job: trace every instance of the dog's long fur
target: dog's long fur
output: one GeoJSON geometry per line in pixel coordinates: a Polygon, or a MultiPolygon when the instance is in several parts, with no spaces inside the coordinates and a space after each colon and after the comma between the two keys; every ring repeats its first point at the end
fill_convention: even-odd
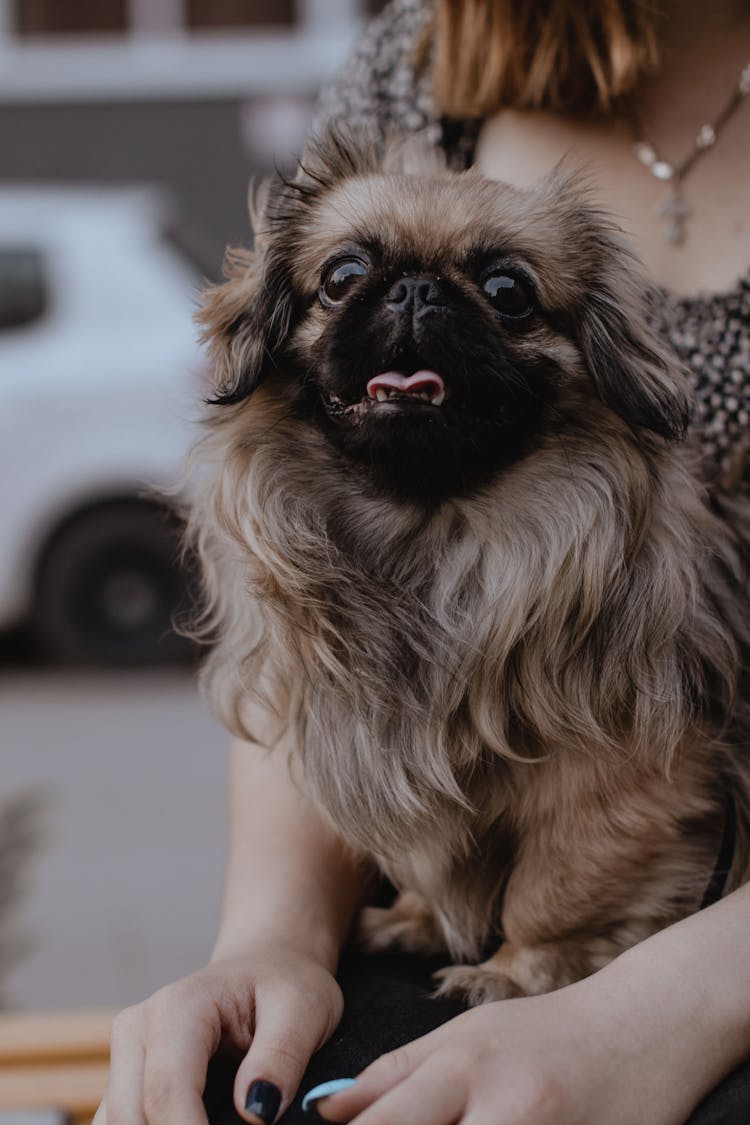
{"type": "Polygon", "coordinates": [[[728,786],[737,804],[739,836],[728,890],[747,879],[750,765],[745,663],[749,643],[745,557],[747,510],[707,495],[690,448],[676,443],[687,419],[683,376],[644,322],[642,277],[611,223],[592,206],[578,183],[560,170],[529,193],[486,181],[476,171],[404,176],[366,148],[329,137],[293,184],[279,184],[257,219],[255,250],[228,256],[226,282],[207,293],[202,316],[213,348],[219,390],[197,458],[203,467],[189,522],[205,578],[204,629],[216,642],[202,673],[207,695],[226,726],[302,756],[309,790],[348,842],[376,861],[404,894],[391,912],[365,911],[362,930],[371,946],[448,947],[455,958],[475,959],[500,931],[505,939],[499,952],[481,965],[447,970],[442,987],[475,999],[546,991],[588,974],[634,943],[698,907],[718,850],[728,786]],[[533,268],[556,325],[509,344],[516,356],[543,355],[561,371],[554,399],[528,448],[477,484],[428,503],[392,493],[370,466],[353,464],[298,404],[308,367],[334,329],[311,294],[330,249],[371,223],[401,244],[449,257],[490,214],[498,214],[533,268]]]}

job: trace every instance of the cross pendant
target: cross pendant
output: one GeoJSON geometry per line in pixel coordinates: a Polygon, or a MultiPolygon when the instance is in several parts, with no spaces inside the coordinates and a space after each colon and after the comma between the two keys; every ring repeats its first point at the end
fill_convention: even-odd
{"type": "Polygon", "coordinates": [[[684,201],[679,183],[672,183],[670,197],[659,208],[659,213],[664,219],[664,233],[669,242],[675,245],[683,245],[686,240],[686,230],[687,220],[691,213],[691,210],[684,201]]]}

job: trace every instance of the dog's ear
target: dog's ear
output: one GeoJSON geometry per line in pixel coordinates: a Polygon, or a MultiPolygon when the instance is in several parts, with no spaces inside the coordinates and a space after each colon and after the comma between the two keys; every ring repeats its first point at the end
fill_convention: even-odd
{"type": "MultiPolygon", "coordinates": [[[[609,269],[608,275],[594,280],[581,313],[578,328],[579,341],[587,366],[602,400],[629,423],[651,430],[670,440],[681,440],[685,435],[690,415],[689,398],[685,379],[676,356],[671,355],[646,320],[645,291],[634,291],[631,271],[621,266],[615,270],[609,269]]],[[[623,251],[617,248],[618,262],[623,251]]]]}
{"type": "Polygon", "coordinates": [[[296,309],[289,263],[294,260],[296,248],[305,236],[305,220],[323,194],[348,177],[378,170],[383,150],[376,137],[366,131],[356,135],[333,123],[322,135],[309,142],[292,178],[280,173],[262,185],[255,198],[249,197],[250,218],[255,237],[253,249],[228,248],[224,262],[225,282],[205,290],[196,319],[202,328],[202,340],[208,344],[213,365],[215,393],[210,402],[220,405],[234,404],[247,398],[276,364],[288,338],[296,309]]]}
{"type": "Polygon", "coordinates": [[[204,291],[196,318],[202,329],[202,340],[208,344],[213,367],[214,395],[209,401],[213,404],[229,405],[246,399],[275,365],[289,333],[294,307],[291,285],[285,264],[274,256],[265,222],[269,185],[264,185],[257,201],[250,201],[251,220],[255,236],[253,249],[227,248],[223,268],[226,281],[204,291]]]}

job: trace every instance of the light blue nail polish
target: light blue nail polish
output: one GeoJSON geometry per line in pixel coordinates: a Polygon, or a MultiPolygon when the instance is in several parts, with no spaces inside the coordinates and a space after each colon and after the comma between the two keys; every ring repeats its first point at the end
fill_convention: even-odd
{"type": "Polygon", "coordinates": [[[305,1094],[302,1103],[302,1108],[305,1112],[310,1109],[320,1100],[324,1098],[347,1089],[354,1085],[357,1080],[350,1078],[330,1080],[316,1086],[305,1094]]]}

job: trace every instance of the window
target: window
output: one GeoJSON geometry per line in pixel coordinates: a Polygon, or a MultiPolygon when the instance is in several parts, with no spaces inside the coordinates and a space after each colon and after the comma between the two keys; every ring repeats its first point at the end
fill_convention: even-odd
{"type": "Polygon", "coordinates": [[[41,254],[35,248],[21,247],[0,247],[0,329],[13,328],[28,324],[40,318],[44,312],[47,304],[46,288],[43,275],[43,266],[41,254]]]}
{"type": "Polygon", "coordinates": [[[128,28],[127,0],[53,0],[16,0],[16,26],[19,33],[27,35],[66,33],[99,33],[122,32],[128,28]]]}
{"type": "Polygon", "coordinates": [[[188,27],[198,29],[235,27],[288,26],[295,23],[296,9],[295,0],[187,0],[186,6],[188,27]]]}

